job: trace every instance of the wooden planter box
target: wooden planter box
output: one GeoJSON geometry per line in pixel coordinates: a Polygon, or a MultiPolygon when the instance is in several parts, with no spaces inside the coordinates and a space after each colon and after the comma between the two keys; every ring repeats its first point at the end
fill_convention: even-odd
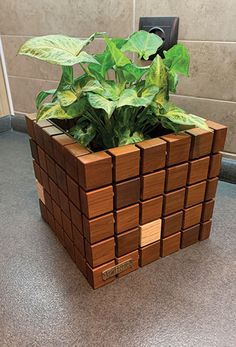
{"type": "Polygon", "coordinates": [[[49,225],[93,288],[98,288],[158,259],[209,237],[215,197],[222,156],[219,151],[223,150],[227,130],[225,126],[209,121],[208,124],[212,131],[207,131],[196,128],[179,134],[171,134],[130,145],[94,153],[81,146],[59,128],[49,121],[35,122],[35,114],[26,117],[41,212],[43,218],[49,225]]]}

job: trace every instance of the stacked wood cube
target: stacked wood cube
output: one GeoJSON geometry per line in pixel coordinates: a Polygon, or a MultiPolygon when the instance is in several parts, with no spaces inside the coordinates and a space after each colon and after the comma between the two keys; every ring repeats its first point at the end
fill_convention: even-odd
{"type": "Polygon", "coordinates": [[[211,131],[207,131],[196,128],[177,134],[171,134],[134,144],[93,153],[77,143],[63,131],[47,120],[36,123],[34,114],[26,117],[41,212],[43,218],[49,225],[93,288],[97,288],[108,283],[156,260],[209,237],[215,197],[222,156],[219,152],[223,149],[226,135],[226,127],[208,120],[211,131]]]}

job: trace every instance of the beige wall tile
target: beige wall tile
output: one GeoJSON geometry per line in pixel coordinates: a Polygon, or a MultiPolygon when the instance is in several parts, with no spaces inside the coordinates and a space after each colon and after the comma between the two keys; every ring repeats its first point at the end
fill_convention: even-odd
{"type": "Polygon", "coordinates": [[[201,116],[228,126],[227,138],[226,140],[225,151],[236,153],[236,120],[236,103],[232,102],[218,101],[214,100],[197,98],[193,97],[172,95],[171,100],[180,107],[184,109],[188,112],[201,116]]]}
{"type": "Polygon", "coordinates": [[[1,1],[0,22],[0,33],[10,35],[30,35],[34,36],[55,33],[63,33],[68,35],[72,35],[80,37],[86,37],[92,33],[98,31],[106,31],[109,35],[118,36],[126,36],[130,34],[132,30],[133,0],[123,0],[119,1],[113,0],[85,0],[81,1],[75,0],[42,0],[38,1],[26,0],[22,1],[16,0],[8,0],[6,1],[1,1]]]}
{"type": "Polygon", "coordinates": [[[46,90],[55,88],[59,82],[51,82],[47,81],[24,78],[9,77],[10,86],[11,90],[14,107],[15,112],[27,112],[31,113],[36,111],[35,103],[35,99],[38,93],[42,90],[46,90]]]}
{"type": "Polygon", "coordinates": [[[236,43],[196,42],[189,42],[185,41],[184,44],[189,50],[190,54],[190,77],[181,77],[179,83],[177,90],[178,94],[225,100],[236,101],[236,54],[236,43]]]}
{"type": "Polygon", "coordinates": [[[179,39],[195,40],[236,41],[236,32],[234,24],[236,20],[235,14],[236,14],[236,0],[170,0],[136,0],[135,16],[136,28],[138,28],[139,18],[143,16],[150,16],[154,17],[163,16],[176,16],[180,17],[180,28],[179,39]]]}

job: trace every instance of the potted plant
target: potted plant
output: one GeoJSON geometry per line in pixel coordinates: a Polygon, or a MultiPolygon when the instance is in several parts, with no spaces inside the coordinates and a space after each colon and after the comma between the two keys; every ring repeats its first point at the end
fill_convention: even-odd
{"type": "Polygon", "coordinates": [[[62,76],[57,89],[40,92],[36,99],[37,115],[30,115],[26,117],[42,216],[58,237],[93,288],[97,288],[157,259],[209,237],[221,156],[226,134],[226,127],[186,112],[169,101],[169,93],[176,91],[179,74],[187,76],[189,69],[189,53],[181,43],[164,52],[164,60],[158,54],[148,66],[143,66],[140,61],[156,53],[163,42],[157,35],[138,30],[127,38],[110,38],[104,33],[95,33],[85,40],[59,35],[49,35],[30,39],[20,48],[19,53],[62,66],[62,76]],[[106,46],[103,52],[92,56],[83,50],[97,37],[103,37],[106,46]],[[75,77],[72,70],[75,63],[81,67],[81,74],[75,77]],[[50,102],[43,103],[49,96],[50,102]]]}

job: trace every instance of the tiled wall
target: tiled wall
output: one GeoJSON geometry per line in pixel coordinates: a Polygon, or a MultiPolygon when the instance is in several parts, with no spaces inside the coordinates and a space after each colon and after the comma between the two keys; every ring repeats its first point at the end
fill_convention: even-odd
{"type": "MultiPolygon", "coordinates": [[[[1,1],[0,21],[0,32],[2,36],[15,110],[19,112],[34,112],[34,98],[38,91],[45,88],[52,88],[56,85],[60,75],[60,71],[58,67],[35,61],[26,57],[16,56],[17,49],[29,36],[59,33],[81,37],[86,37],[96,31],[106,31],[112,36],[126,36],[137,29],[140,16],[180,16],[179,40],[189,48],[191,56],[190,78],[181,78],[177,95],[172,98],[178,105],[186,108],[189,112],[221,122],[229,126],[225,150],[231,152],[236,152],[236,34],[235,26],[236,18],[236,0],[178,0],[118,0],[76,0],[45,0],[37,1],[27,0],[23,1],[13,0],[1,1]]],[[[103,43],[99,39],[90,47],[96,51],[102,47],[103,43]]]]}

